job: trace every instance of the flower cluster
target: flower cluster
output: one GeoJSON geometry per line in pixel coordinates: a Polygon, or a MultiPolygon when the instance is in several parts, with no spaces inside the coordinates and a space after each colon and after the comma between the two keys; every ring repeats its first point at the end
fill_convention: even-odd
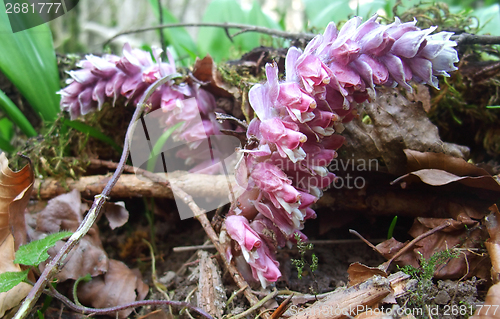
{"type": "Polygon", "coordinates": [[[296,234],[306,239],[300,231],[305,221],[316,216],[311,206],[321,195],[322,190],[335,180],[335,176],[326,167],[336,156],[336,150],[343,144],[343,139],[339,134],[343,129],[342,123],[352,120],[354,105],[375,95],[375,85],[394,86],[398,84],[410,90],[409,80],[426,83],[437,88],[437,75],[449,76],[447,72],[457,70],[453,63],[458,62],[457,52],[452,48],[457,44],[449,39],[453,33],[443,32],[430,35],[436,28],[421,30],[416,25],[416,21],[403,23],[398,19],[392,24],[382,25],[377,22],[377,15],[361,24],[359,16],[351,19],[339,30],[330,22],[323,35],[316,36],[303,50],[293,47],[288,50],[285,63],[285,80],[279,80],[277,65],[266,64],[267,83],[253,86],[249,93],[249,101],[257,117],[252,120],[247,131],[247,139],[260,141],[256,147],[243,150],[245,156],[237,169],[237,180],[245,189],[231,209],[225,224],[227,233],[239,245],[228,249],[228,256],[241,253],[251,269],[254,279],[259,280],[264,287],[281,276],[273,254],[276,249],[294,240],[296,234]]]}
{"type": "MultiPolygon", "coordinates": [[[[378,24],[376,15],[363,23],[358,16],[350,20],[339,30],[330,22],[323,35],[318,35],[302,50],[292,47],[288,50],[285,65],[286,79],[279,79],[277,65],[266,64],[267,83],[254,85],[249,92],[249,100],[256,116],[249,124],[246,135],[249,142],[236,169],[236,178],[242,189],[231,209],[225,223],[226,232],[234,241],[234,245],[229,245],[226,252],[228,257],[240,261],[242,256],[254,279],[260,281],[264,287],[280,278],[279,265],[274,256],[275,250],[294,241],[297,235],[303,239],[308,239],[300,232],[306,220],[317,217],[311,206],[322,196],[322,191],[337,178],[326,168],[337,155],[336,151],[343,143],[342,132],[343,124],[353,119],[356,104],[375,96],[375,85],[394,86],[398,84],[411,91],[410,80],[438,87],[437,75],[448,76],[448,72],[456,70],[455,64],[459,59],[449,32],[441,32],[431,35],[436,28],[421,30],[416,25],[416,21],[401,23],[399,19],[388,25],[378,24]]],[[[158,50],[153,50],[154,62],[150,53],[124,46],[123,57],[108,55],[101,57],[90,55],[79,64],[80,70],[70,72],[69,85],[58,93],[62,94],[61,107],[74,118],[101,108],[106,100],[111,100],[113,106],[120,97],[135,105],[148,87],[162,77],[175,72],[175,66],[169,54],[169,63],[160,62],[158,50]]],[[[161,108],[166,116],[164,123],[167,127],[183,122],[173,135],[174,139],[183,141],[188,145],[176,154],[190,164],[198,164],[195,168],[197,172],[213,173],[219,169],[218,163],[224,156],[215,154],[208,162],[203,160],[207,145],[203,140],[210,136],[219,134],[220,124],[214,118],[215,100],[212,95],[195,84],[177,84],[172,81],[157,89],[148,101],[153,110],[161,108]]]]}
{"type": "MultiPolygon", "coordinates": [[[[101,57],[89,55],[77,65],[82,69],[67,72],[71,76],[67,81],[68,86],[58,92],[61,96],[61,108],[70,113],[71,120],[101,108],[107,100],[114,106],[119,98],[124,98],[126,102],[136,105],[148,87],[157,80],[165,76],[176,72],[176,68],[171,55],[167,52],[169,63],[161,62],[160,57],[161,49],[153,49],[152,53],[156,61],[153,60],[150,52],[131,48],[129,44],[125,44],[122,57],[114,55],[105,55],[101,57]]],[[[187,165],[198,164],[193,169],[199,172],[210,172],[218,169],[218,165],[212,165],[219,162],[218,158],[208,160],[198,158],[199,154],[204,154],[201,148],[206,147],[206,143],[202,143],[208,136],[220,134],[219,129],[220,125],[215,119],[213,114],[216,105],[214,96],[201,88],[197,84],[175,83],[171,81],[156,90],[148,101],[151,110],[161,109],[165,114],[163,126],[170,127],[178,123],[184,123],[171,135],[176,140],[186,142],[186,147],[177,152],[177,156],[186,160],[187,165]]]]}

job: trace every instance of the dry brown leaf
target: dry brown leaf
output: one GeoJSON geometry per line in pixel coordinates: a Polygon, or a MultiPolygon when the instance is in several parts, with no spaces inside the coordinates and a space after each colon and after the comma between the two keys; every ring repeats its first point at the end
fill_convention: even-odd
{"type": "Polygon", "coordinates": [[[491,278],[495,284],[491,287],[490,287],[486,296],[484,304],[478,307],[474,315],[470,319],[496,319],[500,318],[500,273],[499,275],[500,266],[500,213],[497,206],[493,205],[490,209],[492,212],[486,219],[486,224],[490,237],[485,243],[487,249],[491,259],[492,264],[491,273],[491,278]]]}
{"type": "MultiPolygon", "coordinates": [[[[121,305],[135,301],[144,299],[148,292],[148,286],[142,280],[139,272],[130,269],[122,262],[114,260],[109,260],[109,268],[107,273],[101,276],[93,278],[91,281],[80,284],[78,291],[78,297],[82,304],[90,305],[95,308],[106,308],[121,305]]],[[[125,309],[118,312],[118,318],[126,318],[134,309],[125,309]]]]}
{"type": "Polygon", "coordinates": [[[383,277],[387,277],[387,274],[383,271],[376,267],[370,267],[357,262],[350,264],[350,265],[347,271],[349,280],[349,287],[365,281],[374,276],[374,275],[378,275],[383,277]]]}
{"type": "MultiPolygon", "coordinates": [[[[12,308],[16,306],[24,299],[31,289],[32,286],[26,283],[20,283],[10,290],[6,292],[0,293],[0,319],[4,315],[7,310],[12,308]]],[[[15,256],[14,243],[14,239],[12,235],[8,233],[7,237],[0,246],[0,273],[9,272],[14,272],[21,271],[20,265],[12,263],[15,256]]]]}
{"type": "Polygon", "coordinates": [[[368,164],[370,160],[382,158],[389,172],[395,174],[404,174],[406,170],[406,157],[403,150],[408,149],[423,151],[442,152],[456,157],[467,158],[470,150],[466,147],[444,142],[440,139],[437,127],[430,122],[426,113],[419,104],[410,102],[397,89],[383,89],[378,91],[376,99],[370,103],[365,103],[359,106],[359,112],[362,116],[347,124],[343,135],[346,139],[339,158],[342,159],[342,154],[347,154],[349,159],[363,160],[368,164]],[[372,124],[366,124],[362,122],[365,114],[370,118],[372,124]]]}
{"type": "Polygon", "coordinates": [[[490,287],[486,296],[485,301],[483,305],[479,305],[476,307],[476,311],[474,315],[470,319],[500,319],[500,283],[498,283],[490,287]]]}
{"type": "Polygon", "coordinates": [[[417,171],[423,169],[439,169],[458,176],[486,176],[490,175],[486,170],[470,163],[466,162],[464,159],[455,157],[441,153],[427,152],[421,152],[408,149],[404,150],[407,160],[407,166],[408,172],[417,171]]]}
{"type": "Polygon", "coordinates": [[[27,243],[26,234],[26,230],[24,216],[24,211],[30,198],[34,179],[31,167],[28,165],[17,172],[13,172],[8,166],[8,161],[3,152],[0,155],[0,242],[1,244],[10,233],[14,235],[16,249],[21,245],[27,243]]]}
{"type": "MultiPolygon", "coordinates": [[[[20,266],[13,263],[15,256],[15,249],[26,242],[26,229],[24,217],[24,213],[32,191],[33,177],[32,171],[30,166],[26,166],[18,172],[13,172],[8,166],[8,161],[4,153],[0,153],[0,273],[21,271],[20,266]]],[[[4,315],[5,311],[18,305],[21,300],[28,294],[31,289],[31,285],[24,283],[20,283],[10,290],[0,294],[0,318],[4,315]]]]}
{"type": "Polygon", "coordinates": [[[129,212],[125,207],[125,203],[121,201],[122,202],[106,202],[103,207],[104,211],[104,214],[108,220],[110,228],[113,229],[123,226],[128,220],[129,216],[129,212]]]}
{"type": "MultiPolygon", "coordinates": [[[[65,230],[72,231],[76,231],[83,219],[83,214],[87,208],[87,204],[82,204],[80,194],[76,189],[69,193],[58,196],[48,202],[47,206],[36,215],[36,230],[33,234],[33,240],[42,238],[47,234],[65,230]]],[[[65,262],[65,265],[61,272],[56,275],[61,282],[71,278],[75,280],[88,274],[93,276],[97,276],[106,272],[108,268],[108,257],[102,246],[97,226],[98,225],[94,225],[75,248],[70,252],[65,262]]],[[[53,257],[64,245],[64,241],[58,241],[56,245],[48,250],[49,255],[53,257]]],[[[39,266],[43,271],[45,264],[44,263],[39,266]]]]}
{"type": "Polygon", "coordinates": [[[457,182],[466,185],[466,186],[480,189],[489,190],[500,193],[500,185],[491,175],[474,177],[468,176],[459,176],[440,169],[422,169],[404,175],[398,178],[391,183],[392,184],[403,182],[410,183],[420,181],[432,186],[441,186],[457,182]]]}
{"type": "Polygon", "coordinates": [[[500,213],[497,206],[494,205],[489,208],[493,212],[486,217],[485,223],[490,237],[485,243],[487,249],[491,260],[492,265],[491,272],[491,277],[494,283],[500,282],[500,213]]]}
{"type": "Polygon", "coordinates": [[[208,85],[204,87],[206,89],[215,95],[215,96],[231,98],[240,94],[238,89],[236,87],[232,87],[223,81],[222,77],[217,69],[216,65],[211,56],[207,54],[203,59],[197,58],[193,67],[193,76],[200,81],[208,83],[208,85]]]}

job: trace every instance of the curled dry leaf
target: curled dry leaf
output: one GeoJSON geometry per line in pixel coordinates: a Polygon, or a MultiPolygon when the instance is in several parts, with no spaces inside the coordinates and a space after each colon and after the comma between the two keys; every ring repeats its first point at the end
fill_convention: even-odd
{"type": "Polygon", "coordinates": [[[409,172],[416,171],[423,169],[439,169],[458,176],[486,176],[490,175],[486,170],[468,162],[461,158],[454,157],[443,153],[426,152],[422,152],[406,149],[404,150],[407,160],[407,168],[409,172]]]}
{"type": "Polygon", "coordinates": [[[30,198],[34,179],[31,167],[28,165],[17,172],[13,172],[8,166],[8,161],[4,153],[0,153],[0,243],[2,243],[11,232],[14,237],[16,250],[21,245],[27,243],[26,234],[26,230],[24,216],[24,211],[30,198]]]}
{"type": "Polygon", "coordinates": [[[491,175],[474,177],[468,176],[458,176],[443,170],[435,169],[422,169],[402,176],[393,181],[391,184],[394,184],[402,182],[411,183],[421,180],[422,182],[432,186],[441,186],[457,182],[465,185],[469,187],[492,191],[500,193],[500,185],[491,175]]]}
{"type": "Polygon", "coordinates": [[[115,203],[107,202],[105,203],[103,208],[104,210],[104,214],[108,220],[110,228],[113,229],[123,226],[128,220],[129,216],[129,212],[125,207],[125,203],[121,201],[122,202],[113,202],[115,203]]]}
{"type": "MultiPolygon", "coordinates": [[[[76,231],[83,219],[83,214],[87,208],[87,204],[82,204],[80,194],[76,189],[71,192],[61,195],[49,201],[46,207],[36,215],[36,229],[32,234],[33,240],[42,238],[47,234],[65,230],[72,231],[76,231]]],[[[108,258],[102,246],[97,226],[94,225],[75,248],[69,253],[64,267],[57,277],[61,282],[71,278],[75,280],[88,274],[95,276],[102,274],[108,270],[108,258]]],[[[55,246],[48,250],[49,255],[53,257],[64,245],[64,241],[59,241],[55,246]]],[[[45,263],[39,266],[43,270],[45,263]]]]}
{"type": "MultiPolygon", "coordinates": [[[[31,167],[26,166],[21,170],[17,172],[11,171],[8,166],[8,161],[3,152],[0,156],[0,273],[21,271],[20,266],[13,263],[15,256],[15,249],[26,242],[26,230],[24,218],[24,212],[30,197],[32,188],[33,178],[31,167]]],[[[31,285],[24,283],[20,283],[10,290],[6,292],[0,293],[0,317],[4,317],[5,311],[18,305],[21,300],[30,292],[31,285]]]]}
{"type": "Polygon", "coordinates": [[[500,319],[500,283],[498,283],[490,287],[486,296],[484,304],[477,307],[474,315],[470,319],[500,319]]]}
{"type": "MultiPolygon", "coordinates": [[[[78,297],[81,303],[89,305],[95,308],[104,308],[122,305],[133,302],[137,300],[143,300],[148,292],[148,286],[142,280],[139,271],[129,269],[124,263],[114,260],[109,260],[109,268],[107,273],[101,276],[93,278],[91,281],[80,284],[78,291],[78,297]]],[[[127,318],[134,309],[129,308],[118,312],[118,318],[127,318]]]]}
{"type": "Polygon", "coordinates": [[[427,151],[442,152],[457,157],[467,158],[470,150],[466,147],[444,142],[440,139],[437,127],[431,123],[425,111],[419,103],[410,102],[396,89],[384,88],[377,93],[377,97],[370,103],[365,103],[359,107],[360,117],[347,124],[343,135],[346,139],[340,155],[346,154],[352,159],[351,155],[358,160],[364,160],[367,164],[370,160],[382,158],[389,172],[395,174],[404,174],[406,170],[406,158],[403,149],[411,149],[421,151],[427,151]],[[370,119],[370,124],[363,123],[365,117],[370,119]]]}
{"type": "Polygon", "coordinates": [[[208,84],[205,88],[206,89],[216,96],[223,97],[229,97],[227,98],[237,97],[240,95],[239,91],[236,87],[232,87],[228,84],[224,82],[221,75],[217,69],[217,67],[211,56],[207,54],[207,56],[202,59],[197,58],[193,67],[193,76],[200,81],[204,82],[208,84]]]}
{"type": "Polygon", "coordinates": [[[490,238],[484,243],[487,249],[490,256],[492,266],[491,271],[491,277],[494,283],[500,282],[500,214],[497,205],[490,206],[491,214],[486,217],[485,222],[490,238]]]}
{"type": "Polygon", "coordinates": [[[484,304],[480,307],[478,307],[475,314],[470,319],[496,319],[500,318],[500,310],[498,306],[500,305],[500,276],[499,272],[500,268],[500,213],[497,206],[493,205],[490,209],[492,212],[486,219],[486,224],[490,237],[485,243],[487,249],[490,256],[492,265],[491,272],[491,278],[495,284],[489,288],[484,304]]]}
{"type": "Polygon", "coordinates": [[[387,277],[387,274],[383,271],[376,267],[370,267],[357,262],[350,264],[348,269],[349,287],[365,281],[375,275],[378,275],[383,277],[387,277]]]}

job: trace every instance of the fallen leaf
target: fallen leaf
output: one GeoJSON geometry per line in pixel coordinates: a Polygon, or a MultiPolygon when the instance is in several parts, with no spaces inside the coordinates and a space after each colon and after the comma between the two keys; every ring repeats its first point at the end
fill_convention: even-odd
{"type": "Polygon", "coordinates": [[[411,149],[421,151],[441,152],[456,157],[467,158],[469,154],[469,148],[462,146],[444,142],[440,139],[438,129],[429,119],[421,105],[408,101],[398,89],[383,88],[377,92],[377,96],[372,102],[359,105],[358,109],[361,116],[345,125],[345,130],[342,134],[346,139],[344,145],[339,153],[339,161],[345,156],[367,163],[374,159],[382,159],[389,172],[395,174],[404,174],[406,170],[406,158],[403,149],[411,149]],[[363,123],[363,118],[369,119],[370,124],[363,123]]]}
{"type": "Polygon", "coordinates": [[[121,202],[116,202],[112,203],[108,202],[105,203],[103,208],[104,214],[108,220],[110,228],[113,229],[123,226],[127,222],[129,217],[129,213],[125,206],[125,202],[119,201],[121,202]]]}
{"type": "Polygon", "coordinates": [[[387,274],[383,271],[376,267],[370,267],[357,262],[350,264],[348,269],[349,287],[365,281],[374,276],[374,275],[378,275],[383,277],[387,277],[387,274]]]}
{"type": "MultiPolygon", "coordinates": [[[[7,310],[12,308],[16,306],[26,297],[30,290],[31,290],[32,286],[26,283],[21,282],[13,288],[6,292],[0,293],[0,319],[4,315],[7,310]]],[[[19,265],[13,263],[15,251],[14,248],[14,238],[10,233],[0,246],[0,273],[9,272],[20,272],[21,270],[19,265]]]]}
{"type": "Polygon", "coordinates": [[[486,296],[484,304],[476,306],[476,313],[469,319],[496,319],[500,318],[500,311],[499,307],[500,303],[500,282],[490,287],[486,296]]]}
{"type": "Polygon", "coordinates": [[[240,95],[238,88],[232,87],[228,84],[224,82],[221,75],[217,69],[217,67],[211,56],[207,54],[203,59],[197,58],[193,67],[193,76],[200,81],[208,83],[208,85],[203,87],[216,96],[221,97],[226,97],[230,98],[240,95]]]}
{"type": "Polygon", "coordinates": [[[27,242],[24,215],[24,211],[28,203],[30,198],[34,179],[31,167],[27,165],[17,172],[13,172],[8,166],[8,161],[4,153],[0,153],[0,243],[2,243],[8,235],[12,233],[14,237],[16,249],[27,242]]]}
{"type": "Polygon", "coordinates": [[[411,183],[419,180],[431,186],[441,186],[453,183],[458,182],[467,186],[496,192],[500,192],[500,185],[491,175],[474,177],[468,176],[458,176],[443,170],[435,169],[422,169],[402,176],[391,182],[391,184],[402,183],[411,183]]]}
{"type": "Polygon", "coordinates": [[[494,283],[500,282],[500,214],[497,205],[490,206],[491,214],[486,217],[485,222],[490,238],[484,243],[489,253],[492,265],[491,272],[491,277],[494,283]]]}
{"type": "Polygon", "coordinates": [[[417,171],[423,169],[437,169],[445,171],[458,176],[489,176],[490,174],[486,170],[475,165],[467,162],[463,159],[441,153],[427,152],[422,152],[406,149],[404,150],[407,160],[407,166],[408,172],[417,171]]]}
{"type": "MultiPolygon", "coordinates": [[[[33,179],[33,174],[30,166],[26,166],[18,172],[13,172],[8,166],[8,161],[3,152],[0,155],[0,273],[11,272],[20,272],[21,268],[18,264],[14,264],[15,253],[15,249],[26,242],[26,230],[24,218],[24,213],[31,194],[33,179]]],[[[4,315],[7,310],[17,306],[22,299],[28,294],[31,289],[31,285],[24,283],[19,283],[7,292],[0,293],[0,318],[4,315]]]]}
{"type": "MultiPolygon", "coordinates": [[[[36,240],[44,237],[49,234],[61,231],[76,231],[83,219],[83,214],[87,208],[87,204],[82,204],[80,193],[76,189],[69,193],[58,196],[50,200],[45,208],[36,214],[36,230],[32,234],[32,240],[36,240]]],[[[97,276],[106,272],[108,268],[108,257],[102,246],[97,225],[94,225],[69,254],[65,261],[65,265],[61,272],[56,275],[61,282],[71,278],[75,280],[88,274],[93,276],[97,276]]],[[[48,250],[49,255],[53,257],[64,246],[64,241],[58,241],[55,246],[48,250]]],[[[46,264],[42,263],[39,268],[43,271],[46,264]]]]}
{"type": "MultiPolygon", "coordinates": [[[[143,300],[148,292],[148,286],[142,280],[139,272],[130,269],[122,262],[114,260],[109,260],[109,267],[107,272],[103,275],[93,278],[90,282],[81,283],[78,288],[78,297],[81,303],[97,308],[106,308],[126,304],[138,300],[143,300]]],[[[130,308],[118,312],[118,318],[127,318],[134,309],[130,308]]]]}
{"type": "Polygon", "coordinates": [[[491,259],[492,264],[491,273],[491,278],[495,284],[489,288],[484,304],[475,308],[477,309],[474,315],[470,319],[496,319],[500,318],[500,312],[499,308],[500,302],[500,276],[499,272],[500,268],[500,223],[500,213],[497,206],[493,205],[490,209],[492,212],[486,219],[486,224],[490,237],[485,243],[487,249],[491,259]]]}

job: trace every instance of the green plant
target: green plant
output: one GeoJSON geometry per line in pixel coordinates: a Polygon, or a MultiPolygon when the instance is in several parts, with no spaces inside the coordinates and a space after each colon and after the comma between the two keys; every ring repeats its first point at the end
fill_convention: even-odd
{"type": "Polygon", "coordinates": [[[300,259],[292,259],[292,264],[297,268],[298,274],[298,278],[301,279],[304,271],[306,264],[312,272],[316,271],[318,266],[318,257],[313,253],[311,257],[311,263],[305,260],[305,255],[307,251],[313,250],[314,247],[312,243],[307,243],[302,240],[299,234],[295,233],[295,239],[297,242],[297,246],[300,255],[300,259]]]}
{"type": "Polygon", "coordinates": [[[402,271],[418,281],[416,289],[411,292],[408,302],[408,306],[423,309],[430,304],[431,298],[430,294],[433,287],[433,280],[434,274],[438,266],[444,264],[452,258],[458,258],[459,254],[458,250],[449,249],[437,252],[428,259],[424,258],[422,254],[418,252],[420,256],[420,268],[416,268],[410,265],[407,265],[403,267],[397,267],[402,271]]]}
{"type": "MultiPolygon", "coordinates": [[[[35,113],[45,121],[52,121],[56,118],[59,111],[59,96],[55,93],[60,89],[58,68],[50,30],[47,25],[42,25],[26,30],[14,33],[12,32],[7,13],[3,9],[0,13],[0,42],[2,46],[0,57],[0,70],[16,87],[29,103],[35,113]]],[[[8,118],[29,138],[37,135],[36,131],[24,115],[6,95],[0,90],[0,107],[8,118]]],[[[2,131],[2,150],[13,151],[13,147],[5,146],[8,141],[2,131]]],[[[16,15],[10,18],[16,19],[16,15]]]]}
{"type": "MultiPolygon", "coordinates": [[[[49,258],[47,251],[59,241],[72,235],[72,232],[60,232],[58,233],[51,234],[42,239],[33,241],[25,245],[20,246],[15,255],[14,263],[30,266],[37,266],[49,258]]],[[[9,291],[12,288],[18,284],[26,280],[29,270],[27,269],[20,272],[5,272],[0,274],[0,293],[9,291]]]]}
{"type": "MultiPolygon", "coordinates": [[[[199,30],[198,39],[198,43],[199,53],[203,56],[209,53],[217,62],[231,58],[239,57],[243,53],[247,52],[261,45],[261,41],[267,37],[254,33],[247,33],[239,35],[230,40],[226,33],[234,33],[231,29],[227,31],[221,28],[203,28],[199,30]]],[[[213,0],[209,5],[203,16],[203,22],[208,22],[221,23],[230,22],[256,25],[281,30],[280,25],[263,13],[260,4],[256,1],[254,1],[250,10],[244,10],[236,0],[213,0]]]]}

